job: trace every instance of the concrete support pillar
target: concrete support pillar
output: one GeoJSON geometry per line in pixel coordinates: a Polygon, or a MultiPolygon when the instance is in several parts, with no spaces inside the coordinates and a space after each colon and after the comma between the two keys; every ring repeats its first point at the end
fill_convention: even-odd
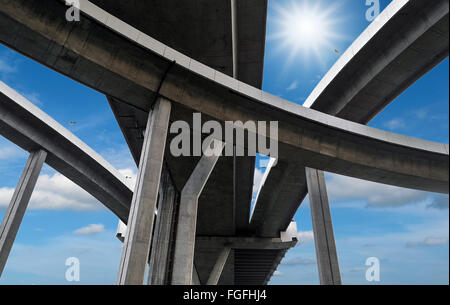
{"type": "Polygon", "coordinates": [[[172,285],[191,285],[193,276],[194,254],[195,247],[196,229],[197,215],[198,199],[224,147],[224,143],[213,139],[214,145],[214,149],[204,154],[189,178],[181,193],[177,228],[175,244],[174,262],[173,266],[172,281],[172,285]]]}
{"type": "Polygon", "coordinates": [[[232,29],[231,28],[232,35],[232,47],[233,69],[233,77],[237,79],[238,77],[238,60],[239,56],[238,51],[239,50],[238,43],[238,27],[237,6],[237,0],[230,0],[231,2],[231,21],[232,29]]]}
{"type": "Polygon", "coordinates": [[[306,168],[306,174],[313,228],[316,253],[320,283],[323,285],[341,285],[341,279],[336,248],[329,204],[326,188],[324,173],[321,171],[309,168],[306,168]]]}
{"type": "Polygon", "coordinates": [[[171,108],[171,103],[163,98],[159,98],[149,114],[139,165],[139,169],[135,188],[132,200],[128,219],[126,236],[124,242],[117,283],[120,285],[135,284],[135,285],[144,284],[145,273],[148,261],[158,192],[163,161],[171,108]]]}
{"type": "Polygon", "coordinates": [[[157,219],[155,227],[155,231],[152,244],[152,250],[150,256],[148,285],[162,285],[166,284],[167,267],[169,258],[169,251],[171,232],[176,195],[175,189],[170,178],[169,174],[166,169],[162,175],[161,181],[160,194],[157,219]]]}
{"type": "Polygon", "coordinates": [[[220,252],[216,262],[211,272],[207,282],[207,285],[217,285],[218,283],[224,267],[228,258],[231,248],[229,247],[224,247],[224,249],[220,252]]]}
{"type": "Polygon", "coordinates": [[[30,154],[24,169],[9,205],[0,227],[0,276],[1,276],[14,242],[16,236],[30,199],[38,178],[47,154],[44,150],[39,150],[30,154]]]}

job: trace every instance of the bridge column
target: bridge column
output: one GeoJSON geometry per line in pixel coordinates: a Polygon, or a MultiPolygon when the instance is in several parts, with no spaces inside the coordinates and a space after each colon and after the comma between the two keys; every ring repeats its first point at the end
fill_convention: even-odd
{"type": "Polygon", "coordinates": [[[207,282],[207,285],[217,285],[218,283],[224,267],[228,258],[231,248],[226,246],[220,252],[216,262],[212,270],[207,282]]]}
{"type": "Polygon", "coordinates": [[[176,234],[174,258],[172,277],[172,285],[191,285],[193,277],[194,253],[195,248],[196,230],[198,199],[215,165],[219,158],[225,144],[214,139],[214,150],[204,154],[198,163],[188,180],[181,193],[177,229],[176,234]]]}
{"type": "Polygon", "coordinates": [[[317,169],[306,168],[306,174],[312,220],[314,238],[319,276],[321,285],[341,285],[341,279],[335,242],[331,216],[324,175],[323,171],[315,170],[317,169]]]}
{"type": "Polygon", "coordinates": [[[0,227],[0,276],[1,276],[14,242],[16,236],[30,199],[38,178],[47,154],[43,149],[30,154],[24,169],[14,193],[12,197],[4,218],[0,227]]]}
{"type": "Polygon", "coordinates": [[[162,285],[166,284],[167,264],[168,266],[170,240],[176,195],[176,191],[173,185],[167,170],[163,170],[161,181],[160,195],[158,207],[158,212],[153,240],[149,266],[150,266],[148,282],[149,285],[162,285]]]}
{"type": "Polygon", "coordinates": [[[127,230],[124,242],[118,277],[117,284],[121,285],[132,284],[139,285],[144,283],[146,268],[148,261],[157,199],[166,141],[171,108],[171,103],[163,98],[159,98],[152,109],[149,114],[139,165],[139,170],[130,209],[127,226],[127,230]]]}

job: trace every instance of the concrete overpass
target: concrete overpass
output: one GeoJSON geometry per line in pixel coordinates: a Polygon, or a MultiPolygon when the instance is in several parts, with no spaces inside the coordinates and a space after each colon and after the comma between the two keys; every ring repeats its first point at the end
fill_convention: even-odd
{"type": "MultiPolygon", "coordinates": [[[[380,131],[320,113],[275,97],[191,58],[156,40],[144,32],[125,23],[86,1],[82,2],[82,20],[70,24],[64,18],[67,7],[59,1],[47,0],[43,1],[1,1],[0,12],[0,40],[5,44],[55,70],[106,94],[114,110],[123,130],[135,158],[144,152],[142,162],[148,152],[158,154],[159,168],[165,168],[171,178],[162,188],[174,188],[176,194],[180,194],[197,167],[198,158],[173,158],[160,147],[154,147],[148,133],[154,127],[160,132],[167,131],[164,126],[148,125],[161,119],[166,122],[180,120],[190,121],[194,112],[201,112],[205,120],[213,118],[221,122],[241,120],[264,121],[279,120],[279,162],[292,163],[389,184],[448,193],[448,145],[431,143],[380,131]],[[377,164],[376,158],[385,160],[386,164],[377,164]],[[121,109],[123,103],[131,107],[121,109]],[[148,113],[152,106],[150,120],[148,113]]],[[[237,235],[237,218],[241,217],[239,199],[235,198],[236,173],[240,167],[234,158],[231,172],[226,156],[214,161],[215,167],[209,170],[209,177],[198,200],[197,226],[193,228],[199,237],[244,237],[253,233],[237,235]],[[218,213],[207,213],[214,208],[218,213]]],[[[261,249],[254,245],[255,249],[237,249],[235,256],[229,254],[219,283],[266,283],[286,250],[261,249]],[[250,277],[241,276],[240,270],[249,255],[255,256],[254,261],[260,259],[265,267],[263,272],[250,277]]],[[[203,283],[207,282],[211,273],[220,262],[221,250],[208,253],[190,236],[191,245],[195,245],[195,254],[186,254],[194,260],[198,270],[192,273],[203,283]]],[[[139,194],[148,194],[155,208],[158,188],[148,189],[143,182],[131,204],[139,211],[141,199],[139,194]]],[[[134,240],[125,240],[126,245],[130,245],[130,251],[121,268],[123,274],[128,274],[126,268],[135,257],[145,258],[148,254],[135,255],[134,240]]],[[[145,223],[139,213],[132,212],[134,228],[132,235],[139,234],[139,224],[151,229],[153,222],[145,223]]],[[[140,166],[140,175],[144,176],[149,174],[146,166],[140,166]]],[[[246,211],[250,203],[242,199],[242,210],[246,211]]],[[[159,231],[173,240],[173,232],[159,231]]],[[[159,185],[160,174],[157,170],[154,177],[159,185]]],[[[253,166],[243,162],[249,173],[253,166]]],[[[177,258],[176,249],[168,256],[177,258]]],[[[245,193],[250,183],[243,183],[245,193]]],[[[242,175],[250,182],[253,176],[242,175]]],[[[134,282],[125,276],[124,283],[134,282]]],[[[205,164],[213,164],[206,159],[205,164]]]]}
{"type": "Polygon", "coordinates": [[[0,276],[4,267],[35,184],[39,175],[41,166],[45,162],[59,172],[88,192],[102,203],[123,221],[127,221],[131,202],[132,190],[128,182],[117,170],[78,138],[22,96],[0,81],[0,134],[25,150],[30,152],[30,157],[12,200],[0,229],[0,276]]]}
{"type": "MultiPolygon", "coordinates": [[[[393,1],[369,27],[359,36],[322,79],[305,102],[304,106],[365,125],[385,107],[418,79],[448,56],[449,48],[449,1],[393,1]]],[[[269,168],[269,173],[262,182],[250,226],[260,236],[268,237],[277,235],[279,231],[288,226],[299,206],[307,194],[306,177],[302,174],[305,170],[298,164],[282,163],[273,168],[269,168]]]]}

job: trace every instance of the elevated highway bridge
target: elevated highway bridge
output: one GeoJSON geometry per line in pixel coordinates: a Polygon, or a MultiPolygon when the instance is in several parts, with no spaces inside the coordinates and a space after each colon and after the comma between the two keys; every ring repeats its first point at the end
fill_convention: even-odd
{"type": "MultiPolygon", "coordinates": [[[[416,80],[448,55],[448,1],[394,1],[346,52],[314,90],[304,107],[271,95],[261,90],[264,50],[267,1],[218,1],[205,0],[192,2],[168,1],[81,1],[81,18],[79,22],[68,22],[65,18],[67,7],[62,0],[0,0],[0,42],[54,70],[105,94],[139,168],[138,181],[133,194],[116,176],[101,194],[96,192],[97,179],[88,176],[77,179],[77,171],[63,173],[89,191],[127,224],[118,284],[143,284],[146,265],[150,264],[149,284],[266,284],[289,248],[296,244],[296,229],[291,219],[309,189],[313,206],[328,207],[327,197],[317,195],[325,190],[322,170],[387,184],[448,194],[448,145],[429,142],[386,132],[365,126],[371,118],[416,80]],[[259,191],[255,209],[249,222],[255,158],[251,156],[191,157],[173,157],[168,148],[171,138],[168,130],[171,123],[180,120],[191,122],[193,113],[199,112],[205,120],[228,121],[278,121],[278,165],[270,169],[259,191]],[[115,200],[106,200],[113,192],[115,200]]],[[[340,283],[339,269],[321,270],[322,260],[337,265],[337,255],[320,251],[323,244],[316,245],[321,283],[340,283]]],[[[16,130],[23,123],[18,116],[16,121],[4,121],[2,131],[14,142],[16,130]]],[[[316,242],[332,235],[331,216],[330,221],[316,224],[316,242]]],[[[40,149],[52,156],[54,147],[40,142],[31,146],[25,143],[22,147],[27,150],[40,149]]],[[[14,98],[4,93],[2,114],[14,108],[14,98]]],[[[79,167],[88,166],[96,160],[79,158],[79,167]]],[[[97,159],[97,167],[109,167],[97,159]]],[[[110,173],[100,169],[97,175],[110,173]]]]}

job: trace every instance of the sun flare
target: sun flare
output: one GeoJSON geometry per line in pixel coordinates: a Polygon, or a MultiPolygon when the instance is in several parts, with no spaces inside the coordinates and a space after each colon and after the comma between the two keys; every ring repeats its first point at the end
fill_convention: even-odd
{"type": "Polygon", "coordinates": [[[276,33],[270,37],[279,41],[279,48],[288,49],[290,54],[289,59],[291,60],[299,54],[308,57],[311,53],[320,59],[320,53],[325,50],[334,51],[333,42],[340,37],[336,31],[336,26],[339,20],[335,16],[336,6],[324,8],[319,1],[309,2],[311,1],[302,1],[301,3],[297,2],[291,2],[290,5],[282,7],[278,4],[274,7],[277,14],[275,19],[276,27],[276,33]]]}

